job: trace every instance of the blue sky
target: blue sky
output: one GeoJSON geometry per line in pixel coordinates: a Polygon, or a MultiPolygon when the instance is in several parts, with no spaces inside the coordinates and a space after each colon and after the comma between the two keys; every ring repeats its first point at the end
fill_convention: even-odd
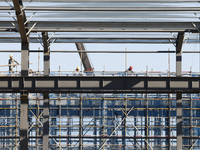
{"type": "MultiPolygon", "coordinates": [[[[168,54],[153,54],[147,53],[149,54],[139,53],[140,54],[134,53],[128,53],[127,56],[128,56],[127,63],[128,66],[132,65],[135,71],[145,71],[148,64],[148,70],[160,71],[164,71],[168,70],[168,54]]],[[[103,71],[104,67],[106,71],[125,71],[125,54],[101,53],[88,53],[96,72],[97,71],[103,71]]],[[[147,51],[168,50],[168,48],[175,50],[174,45],[170,44],[85,44],[87,50],[98,51],[104,51],[102,50],[109,51],[113,50],[116,51],[124,51],[126,47],[128,51],[138,51],[142,50],[147,51]]],[[[73,71],[78,65],[80,68],[81,61],[78,53],[51,53],[51,71],[58,71],[60,66],[62,71],[73,71]]],[[[192,65],[192,71],[199,72],[199,60],[200,54],[196,53],[191,54],[183,54],[183,71],[189,71],[192,65]]],[[[58,43],[60,44],[52,43],[50,50],[76,50],[75,44],[58,43]]],[[[30,62],[34,63],[29,67],[33,70],[38,70],[38,53],[30,53],[30,62]]],[[[18,50],[21,48],[20,44],[1,44],[1,50],[18,50]]],[[[183,44],[183,50],[190,51],[200,51],[199,44],[183,44]]],[[[8,64],[9,54],[11,53],[1,53],[1,58],[0,65],[8,64]]],[[[172,73],[175,70],[175,54],[170,54],[171,62],[170,64],[172,73]]],[[[30,49],[38,49],[39,46],[42,50],[41,44],[30,44],[30,49]]],[[[21,62],[21,57],[20,53],[12,53],[15,59],[21,62]]],[[[43,70],[43,55],[44,54],[40,53],[40,71],[43,70]]],[[[0,67],[0,71],[7,71],[9,67],[0,67]]],[[[20,70],[20,67],[17,68],[20,70]]]]}

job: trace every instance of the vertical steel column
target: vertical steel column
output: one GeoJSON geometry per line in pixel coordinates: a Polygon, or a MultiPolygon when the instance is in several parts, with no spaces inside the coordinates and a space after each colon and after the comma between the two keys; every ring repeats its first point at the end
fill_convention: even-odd
{"type": "Polygon", "coordinates": [[[26,16],[24,11],[22,10],[23,6],[22,1],[20,0],[13,0],[13,2],[16,14],[18,25],[19,31],[21,38],[21,50],[22,48],[21,55],[21,75],[24,76],[28,76],[29,70],[29,35],[27,35],[28,29],[25,28],[28,27],[28,23],[25,24],[26,20],[26,16]]]}
{"type": "Polygon", "coordinates": [[[149,95],[145,94],[146,98],[145,96],[146,106],[146,111],[145,124],[145,134],[147,143],[145,144],[146,150],[148,150],[148,143],[147,145],[148,141],[148,96],[149,95]]]}
{"type": "MultiPolygon", "coordinates": [[[[93,112],[93,118],[94,116],[93,120],[94,118],[93,125],[93,136],[96,137],[97,135],[97,121],[96,116],[97,118],[96,109],[94,109],[93,112]]],[[[93,146],[95,147],[92,149],[97,150],[97,138],[95,138],[93,139],[94,143],[93,146]]]]}
{"type": "Polygon", "coordinates": [[[21,58],[21,75],[24,76],[28,76],[29,72],[29,43],[22,43],[21,58]]]}
{"type": "Polygon", "coordinates": [[[43,93],[44,102],[43,107],[44,107],[43,110],[43,148],[44,150],[48,150],[49,148],[49,93],[43,93]]]}
{"type": "MultiPolygon", "coordinates": [[[[59,104],[59,136],[61,136],[61,93],[59,93],[59,98],[58,96],[59,104]]],[[[59,150],[62,150],[61,145],[61,137],[59,140],[59,150]]]]}
{"type": "Polygon", "coordinates": [[[102,115],[103,103],[102,105],[103,102],[103,98],[100,103],[99,109],[99,113],[98,111],[100,117],[99,120],[99,148],[100,148],[103,142],[102,141],[102,137],[101,139],[102,133],[102,121],[103,123],[102,115]]]}
{"type": "Polygon", "coordinates": [[[27,92],[23,92],[22,94],[21,92],[20,98],[21,96],[21,101],[20,116],[20,150],[28,150],[28,94],[27,92]]]}
{"type": "MultiPolygon", "coordinates": [[[[182,93],[177,93],[176,95],[176,99],[177,115],[177,122],[176,120],[177,124],[176,126],[177,130],[177,150],[182,150],[182,93]]],[[[184,38],[184,32],[179,32],[178,35],[176,43],[176,75],[177,77],[181,77],[182,75],[182,46],[184,38]]]]}
{"type": "MultiPolygon", "coordinates": [[[[105,99],[105,95],[103,95],[103,129],[102,127],[103,132],[103,136],[107,136],[107,134],[106,123],[108,118],[105,118],[106,115],[107,117],[107,104],[105,99]]],[[[104,143],[106,139],[103,139],[103,143],[104,143]]],[[[104,147],[103,147],[103,150],[106,148],[104,147]]]]}
{"type": "Polygon", "coordinates": [[[176,75],[177,77],[181,77],[182,75],[182,46],[184,38],[184,32],[179,32],[178,35],[176,42],[176,75]]]}
{"type": "Polygon", "coordinates": [[[50,72],[50,44],[48,40],[48,33],[46,32],[42,32],[42,36],[44,49],[44,76],[49,76],[50,72]]]}
{"type": "MultiPolygon", "coordinates": [[[[67,109],[67,116],[68,114],[67,121],[67,136],[68,134],[67,143],[67,150],[71,149],[69,148],[70,146],[71,141],[70,140],[69,136],[71,136],[71,132],[70,134],[71,128],[68,126],[72,125],[70,123],[70,119],[69,114],[70,116],[69,111],[69,109],[67,109]]],[[[68,104],[68,103],[67,102],[67,104],[68,104]]],[[[68,108],[68,107],[67,106],[67,108],[68,108]]]]}
{"type": "Polygon", "coordinates": [[[176,120],[177,124],[176,126],[177,130],[177,150],[182,150],[182,95],[183,94],[179,93],[175,95],[177,96],[176,97],[177,103],[176,101],[177,109],[177,122],[176,120]]]}
{"type": "MultiPolygon", "coordinates": [[[[23,150],[27,150],[28,148],[28,93],[29,92],[21,94],[21,103],[20,120],[20,149],[23,150]]],[[[22,46],[21,55],[21,76],[28,76],[29,72],[29,42],[23,42],[22,40],[21,48],[22,46]]]]}
{"type": "Polygon", "coordinates": [[[192,101],[192,94],[190,94],[190,147],[192,147],[193,143],[193,137],[192,139],[193,135],[193,119],[192,106],[193,108],[192,101]]]}
{"type": "MultiPolygon", "coordinates": [[[[115,117],[115,112],[113,107],[112,116],[112,120],[111,118],[112,122],[111,127],[112,125],[111,129],[111,133],[110,134],[114,131],[115,127],[115,122],[117,122],[117,119],[115,117]]],[[[115,147],[113,146],[117,145],[116,139],[111,139],[111,144],[114,148],[111,147],[111,150],[115,149],[115,147]]],[[[113,136],[115,136],[115,133],[113,133],[113,136]]],[[[117,102],[117,101],[116,100],[116,102],[117,102]]]]}
{"type": "MultiPolygon", "coordinates": [[[[44,150],[48,150],[49,148],[49,93],[43,93],[44,102],[44,106],[43,110],[44,108],[43,119],[44,123],[43,124],[43,148],[44,150]]],[[[46,32],[42,32],[42,36],[44,49],[44,76],[49,76],[50,72],[50,56],[49,47],[50,45],[48,41],[48,33],[46,32]]]]}
{"type": "Polygon", "coordinates": [[[82,137],[83,133],[83,121],[82,108],[82,95],[81,93],[80,102],[79,116],[79,150],[82,150],[83,146],[83,141],[82,137]]]}
{"type": "MultiPolygon", "coordinates": [[[[16,112],[15,125],[15,136],[17,137],[18,135],[18,120],[19,116],[18,112],[19,112],[18,104],[17,93],[16,95],[15,102],[16,102],[15,106],[16,108],[16,112]]],[[[17,148],[18,142],[18,140],[16,137],[15,142],[15,150],[19,149],[17,148]]]]}
{"type": "MultiPolygon", "coordinates": [[[[107,114],[105,108],[106,106],[107,108],[106,104],[105,97],[103,93],[102,103],[101,112],[102,112],[101,115],[102,119],[101,120],[101,131],[100,136],[105,136],[106,133],[105,128],[105,117],[107,114]]],[[[106,139],[103,138],[102,140],[100,137],[100,148],[101,146],[104,142],[106,139]]],[[[102,149],[104,150],[105,146],[104,145],[102,149]]]]}
{"type": "MultiPolygon", "coordinates": [[[[36,131],[36,136],[39,136],[39,118],[38,118],[40,114],[39,101],[39,93],[37,93],[36,104],[37,106],[36,111],[38,120],[37,118],[36,121],[36,126],[37,124],[36,131]]],[[[37,150],[41,149],[39,147],[39,140],[37,137],[36,142],[36,150],[37,150]]]]}
{"type": "MultiPolygon", "coordinates": [[[[26,22],[26,16],[24,10],[22,10],[23,6],[22,0],[13,0],[13,3],[17,19],[18,27],[21,39],[21,76],[28,76],[29,72],[29,35],[27,34],[28,30],[26,27],[28,27],[28,23],[24,23],[26,22]]],[[[24,91],[21,94],[21,101],[20,120],[20,149],[23,150],[27,150],[28,148],[28,92],[24,91]]]]}
{"type": "MultiPolygon", "coordinates": [[[[168,141],[169,145],[168,150],[171,150],[171,94],[168,94],[168,127],[169,125],[168,132],[169,137],[168,141]]],[[[168,62],[169,66],[168,73],[168,77],[170,77],[170,52],[168,55],[168,62]]]]}
{"type": "Polygon", "coordinates": [[[126,113],[123,113],[122,118],[122,119],[125,118],[123,122],[122,123],[122,150],[126,150],[126,137],[125,139],[126,135],[126,129],[127,131],[126,126],[126,120],[127,116],[126,118],[127,110],[127,94],[125,94],[125,98],[123,102],[124,112],[126,113]]]}
{"type": "Polygon", "coordinates": [[[168,94],[168,123],[169,129],[168,127],[169,140],[168,139],[169,145],[168,150],[171,150],[171,96],[172,95],[168,94]]]}
{"type": "MultiPolygon", "coordinates": [[[[137,126],[137,118],[138,117],[134,116],[134,125],[137,126]]],[[[138,147],[137,146],[137,140],[138,139],[134,138],[134,145],[135,143],[134,148],[138,147]]],[[[137,136],[137,132],[136,128],[133,129],[134,134],[135,138],[137,136]]]]}

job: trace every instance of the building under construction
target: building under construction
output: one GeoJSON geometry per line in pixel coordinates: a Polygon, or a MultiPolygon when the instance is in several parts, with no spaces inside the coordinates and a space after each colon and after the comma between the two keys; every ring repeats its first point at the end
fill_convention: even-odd
{"type": "Polygon", "coordinates": [[[21,50],[0,50],[0,52],[6,53],[10,52],[21,53],[21,70],[17,72],[1,72],[0,77],[0,149],[7,150],[15,149],[26,150],[44,149],[61,150],[148,150],[200,150],[200,144],[200,73],[182,71],[182,53],[200,53],[199,51],[182,51],[183,43],[188,44],[199,43],[200,23],[200,5],[198,0],[103,0],[99,1],[93,0],[0,0],[0,43],[21,43],[21,50]],[[120,72],[95,72],[88,57],[88,53],[160,53],[173,54],[176,59],[176,72],[134,72],[130,71],[120,72]],[[146,43],[161,44],[173,44],[176,50],[158,51],[87,51],[83,43],[138,43],[142,45],[146,43]],[[75,75],[71,73],[51,73],[50,68],[50,54],[58,53],[79,53],[84,70],[75,75]],[[29,69],[29,53],[43,53],[44,59],[44,69],[41,73],[29,69]],[[75,43],[77,50],[71,51],[50,50],[50,43],[75,43]],[[43,50],[30,49],[30,44],[41,43],[43,50]]]}

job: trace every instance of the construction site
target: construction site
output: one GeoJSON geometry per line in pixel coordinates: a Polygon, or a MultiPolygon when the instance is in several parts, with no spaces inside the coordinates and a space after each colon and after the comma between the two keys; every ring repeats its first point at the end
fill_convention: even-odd
{"type": "MultiPolygon", "coordinates": [[[[0,54],[1,59],[0,64],[0,149],[5,150],[132,150],[200,150],[200,72],[191,70],[183,71],[184,63],[188,59],[182,59],[185,55],[193,54],[199,56],[199,60],[193,63],[200,65],[200,50],[183,49],[184,45],[200,44],[200,1],[195,0],[76,0],[0,0],[0,54]],[[170,67],[165,71],[149,71],[147,67],[146,71],[135,71],[132,66],[127,65],[127,54],[165,54],[170,65],[170,56],[174,58],[175,71],[170,71],[170,67]],[[105,71],[107,70],[97,71],[89,58],[89,54],[122,54],[125,59],[125,71],[105,71]],[[163,50],[139,50],[135,49],[118,51],[114,49],[94,50],[86,50],[85,44],[98,44],[102,43],[111,44],[138,44],[142,47],[146,44],[155,44],[163,45],[163,50]],[[67,55],[73,53],[78,55],[81,67],[76,67],[76,71],[58,69],[51,72],[51,65],[59,61],[50,59],[58,53],[67,55]],[[76,49],[58,49],[61,47],[51,48],[53,44],[64,44],[72,43],[76,49]],[[30,54],[40,54],[42,58],[43,69],[39,70],[39,60],[30,59],[30,54]],[[19,44],[20,48],[10,49],[3,46],[19,44]],[[20,55],[21,60],[15,60],[11,54],[20,55]],[[3,60],[5,55],[10,57],[8,63],[3,60]],[[30,67],[31,64],[35,66],[38,62],[38,70],[30,67]],[[43,48],[32,48],[36,44],[40,44],[43,48]],[[174,49],[167,49],[165,45],[172,45],[174,49]]],[[[112,63],[112,57],[109,62],[112,63]]]]}

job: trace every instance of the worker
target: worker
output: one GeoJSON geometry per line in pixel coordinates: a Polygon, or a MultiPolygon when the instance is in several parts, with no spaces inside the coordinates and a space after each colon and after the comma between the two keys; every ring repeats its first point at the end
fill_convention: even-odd
{"type": "Polygon", "coordinates": [[[35,72],[31,69],[29,69],[29,76],[31,76],[35,73],[37,72],[35,72]]]}
{"type": "Polygon", "coordinates": [[[11,55],[10,53],[8,62],[9,66],[9,73],[12,73],[13,71],[14,66],[15,68],[15,63],[18,64],[20,64],[14,59],[12,53],[11,55]]]}
{"type": "Polygon", "coordinates": [[[134,66],[130,66],[128,69],[128,71],[132,71],[133,67],[134,66]]]}
{"type": "Polygon", "coordinates": [[[130,66],[125,72],[126,75],[131,75],[133,73],[132,69],[133,71],[133,66],[130,66]]]}
{"type": "Polygon", "coordinates": [[[76,71],[79,72],[80,68],[78,67],[77,66],[76,71]]]}
{"type": "Polygon", "coordinates": [[[80,76],[80,71],[79,73],[80,68],[78,67],[75,68],[77,69],[73,72],[73,76],[80,76]]]}

